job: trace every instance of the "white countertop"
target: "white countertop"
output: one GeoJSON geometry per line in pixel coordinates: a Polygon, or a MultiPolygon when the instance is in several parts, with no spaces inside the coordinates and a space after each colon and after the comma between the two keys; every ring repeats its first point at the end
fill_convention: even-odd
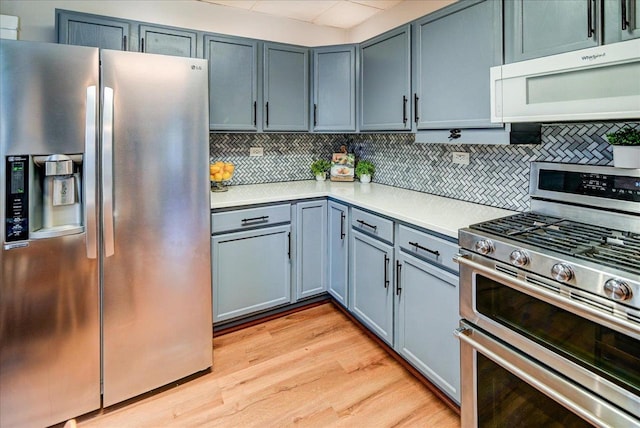
{"type": "Polygon", "coordinates": [[[211,209],[217,209],[311,198],[327,197],[366,209],[457,239],[458,229],[476,223],[513,214],[517,212],[429,194],[374,183],[317,181],[312,180],[248,185],[230,186],[228,192],[211,192],[211,209]]]}

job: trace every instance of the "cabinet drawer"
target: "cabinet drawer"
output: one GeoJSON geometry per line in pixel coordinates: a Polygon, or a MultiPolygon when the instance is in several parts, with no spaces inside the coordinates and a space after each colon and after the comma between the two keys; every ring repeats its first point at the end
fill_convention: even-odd
{"type": "Polygon", "coordinates": [[[381,217],[355,208],[353,208],[351,217],[352,221],[352,226],[357,229],[379,238],[390,243],[393,243],[393,221],[381,217]]]}
{"type": "Polygon", "coordinates": [[[458,245],[423,232],[401,225],[399,226],[398,241],[401,250],[409,254],[415,255],[443,266],[452,271],[458,272],[458,265],[452,260],[458,251],[458,245]]]}
{"type": "Polygon", "coordinates": [[[291,208],[290,204],[281,204],[281,205],[244,209],[217,213],[213,213],[211,217],[211,228],[213,234],[234,230],[247,229],[257,227],[262,227],[275,224],[291,222],[291,208]]]}

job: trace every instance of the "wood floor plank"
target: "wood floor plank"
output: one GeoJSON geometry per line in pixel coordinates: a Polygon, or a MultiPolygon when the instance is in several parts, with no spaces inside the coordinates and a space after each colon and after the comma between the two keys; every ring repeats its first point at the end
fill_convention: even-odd
{"type": "Polygon", "coordinates": [[[325,304],[217,337],[213,340],[214,366],[211,372],[178,386],[147,396],[122,407],[107,409],[100,414],[79,418],[79,427],[288,427],[419,427],[460,428],[459,417],[371,339],[356,325],[331,304],[325,304]]]}

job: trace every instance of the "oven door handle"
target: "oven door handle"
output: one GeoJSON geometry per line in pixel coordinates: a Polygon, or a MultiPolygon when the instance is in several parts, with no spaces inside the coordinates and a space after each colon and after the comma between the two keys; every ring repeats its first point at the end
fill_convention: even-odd
{"type": "Polygon", "coordinates": [[[609,426],[612,420],[616,421],[616,426],[634,426],[638,422],[628,415],[558,375],[519,355],[478,331],[463,324],[463,327],[454,330],[454,334],[458,339],[511,372],[540,391],[558,402],[581,417],[598,426],[609,426]],[[512,362],[507,358],[498,354],[503,352],[522,360],[524,369],[519,367],[517,363],[512,362]],[[498,352],[495,352],[479,342],[488,342],[491,346],[496,347],[498,352]],[[480,341],[476,340],[471,336],[477,336],[480,341]],[[605,421],[597,416],[606,417],[605,421]],[[572,397],[568,397],[569,393],[572,397]]]}
{"type": "Polygon", "coordinates": [[[522,280],[497,271],[492,270],[479,263],[469,259],[469,256],[460,254],[454,257],[454,261],[459,264],[481,273],[489,278],[501,283],[514,289],[520,291],[558,307],[573,312],[577,315],[603,325],[630,336],[636,339],[640,339],[640,332],[637,326],[626,320],[590,306],[576,303],[572,299],[539,287],[533,286],[522,280]]]}

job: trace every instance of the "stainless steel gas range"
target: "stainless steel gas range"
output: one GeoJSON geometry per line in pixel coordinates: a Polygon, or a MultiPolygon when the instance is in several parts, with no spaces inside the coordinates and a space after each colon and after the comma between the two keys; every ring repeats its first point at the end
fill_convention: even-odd
{"type": "Polygon", "coordinates": [[[460,265],[460,298],[461,326],[456,332],[461,344],[462,396],[462,427],[527,426],[589,426],[640,427],[640,171],[607,167],[533,162],[531,169],[531,212],[473,225],[459,232],[460,253],[456,260],[460,265]]]}

